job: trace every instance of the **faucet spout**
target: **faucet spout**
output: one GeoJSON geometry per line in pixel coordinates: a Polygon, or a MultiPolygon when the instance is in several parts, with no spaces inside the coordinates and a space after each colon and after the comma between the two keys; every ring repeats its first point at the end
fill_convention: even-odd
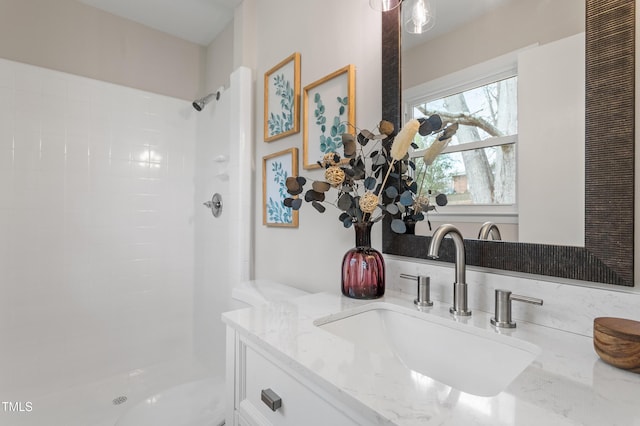
{"type": "Polygon", "coordinates": [[[478,239],[484,240],[488,240],[490,234],[493,240],[501,240],[501,235],[499,229],[495,223],[489,221],[484,223],[481,227],[479,232],[478,239]]]}
{"type": "Polygon", "coordinates": [[[456,252],[455,259],[455,275],[457,283],[466,283],[465,270],[465,259],[464,240],[459,230],[454,225],[448,224],[443,224],[436,229],[433,234],[429,247],[427,256],[433,259],[437,259],[441,243],[445,236],[450,235],[454,242],[456,252]]]}
{"type": "Polygon", "coordinates": [[[455,257],[455,269],[454,298],[453,305],[450,309],[450,312],[456,315],[468,316],[472,313],[468,308],[467,297],[466,270],[464,240],[461,233],[454,225],[448,224],[443,224],[434,231],[428,250],[427,256],[437,260],[441,243],[445,236],[450,235],[454,242],[456,254],[455,257]]]}

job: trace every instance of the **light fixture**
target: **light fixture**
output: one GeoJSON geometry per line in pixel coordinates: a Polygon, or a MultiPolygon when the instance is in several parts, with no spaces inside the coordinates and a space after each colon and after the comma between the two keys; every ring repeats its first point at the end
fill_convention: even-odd
{"type": "Polygon", "coordinates": [[[407,32],[414,34],[420,34],[429,30],[435,26],[436,15],[435,4],[435,0],[407,0],[403,6],[403,21],[407,32]]]}
{"type": "Polygon", "coordinates": [[[402,2],[402,0],[369,0],[370,7],[375,10],[385,12],[394,9],[399,6],[402,2]]]}

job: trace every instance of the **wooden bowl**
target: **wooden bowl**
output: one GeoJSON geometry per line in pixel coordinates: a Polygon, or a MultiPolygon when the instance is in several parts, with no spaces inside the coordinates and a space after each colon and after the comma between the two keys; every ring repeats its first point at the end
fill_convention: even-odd
{"type": "Polygon", "coordinates": [[[603,361],[616,367],[638,373],[640,373],[640,322],[627,319],[607,317],[600,317],[594,319],[594,335],[593,339],[595,351],[603,361]]]}

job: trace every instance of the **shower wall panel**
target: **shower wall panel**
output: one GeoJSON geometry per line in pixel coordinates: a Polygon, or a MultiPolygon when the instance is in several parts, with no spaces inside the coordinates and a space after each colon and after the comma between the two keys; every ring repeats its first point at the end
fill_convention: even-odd
{"type": "Polygon", "coordinates": [[[217,377],[224,377],[226,329],[221,320],[221,313],[236,307],[230,302],[233,285],[251,278],[252,199],[253,147],[252,143],[253,98],[251,69],[240,67],[230,75],[230,87],[222,91],[219,100],[210,102],[198,117],[198,128],[195,191],[196,196],[194,221],[196,230],[195,240],[194,297],[194,346],[196,359],[217,377]],[[202,202],[211,199],[213,193],[221,194],[223,202],[222,214],[218,218],[213,217],[210,210],[202,207],[202,202]]]}
{"type": "Polygon", "coordinates": [[[10,61],[0,59],[0,347],[0,400],[32,398],[39,393],[191,355],[193,348],[193,319],[194,197],[196,114],[189,102],[10,61]]]}
{"type": "Polygon", "coordinates": [[[194,222],[197,230],[195,238],[194,301],[194,339],[195,351],[199,361],[208,367],[212,374],[223,377],[224,355],[224,327],[221,321],[221,313],[228,310],[228,300],[230,296],[230,270],[232,259],[230,255],[231,229],[235,222],[238,212],[230,201],[232,196],[230,189],[236,182],[236,170],[230,167],[230,129],[232,122],[230,111],[232,89],[228,89],[221,93],[220,99],[209,104],[199,114],[195,188],[197,209],[194,216],[194,222]],[[202,206],[203,201],[211,200],[213,193],[221,194],[223,205],[221,215],[216,218],[209,209],[202,206]]]}

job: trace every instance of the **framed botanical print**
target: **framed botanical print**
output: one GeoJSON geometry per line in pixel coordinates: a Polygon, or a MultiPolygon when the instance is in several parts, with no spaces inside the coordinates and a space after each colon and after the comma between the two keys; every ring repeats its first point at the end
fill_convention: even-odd
{"type": "Polygon", "coordinates": [[[300,66],[301,58],[300,53],[294,53],[285,59],[265,73],[264,78],[264,141],[269,142],[299,132],[300,112],[300,66]]]}
{"type": "Polygon", "coordinates": [[[355,122],[355,66],[348,65],[308,85],[304,89],[303,101],[304,105],[303,122],[304,133],[303,138],[303,167],[308,170],[321,167],[317,162],[322,160],[325,154],[331,152],[338,152],[342,157],[342,133],[355,133],[353,126],[355,122]]]}
{"type": "Polygon", "coordinates": [[[298,227],[298,211],[284,205],[284,199],[290,197],[287,191],[286,183],[286,179],[291,176],[297,176],[298,172],[298,148],[291,148],[263,157],[262,177],[263,187],[263,224],[268,226],[287,227],[298,227]]]}

